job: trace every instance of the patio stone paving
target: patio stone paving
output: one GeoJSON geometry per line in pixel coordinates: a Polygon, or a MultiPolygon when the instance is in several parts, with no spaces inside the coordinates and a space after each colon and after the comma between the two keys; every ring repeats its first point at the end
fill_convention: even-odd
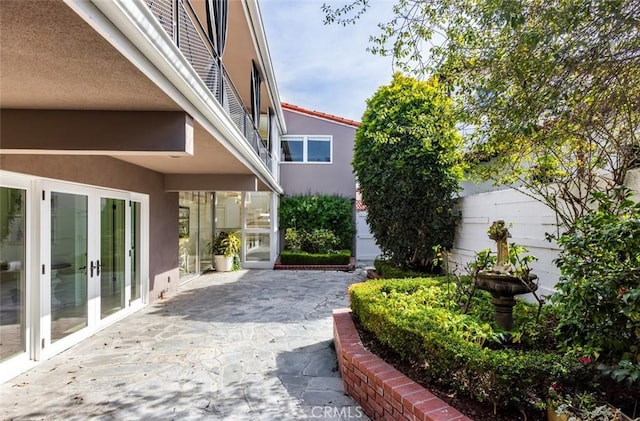
{"type": "Polygon", "coordinates": [[[0,386],[0,418],[10,420],[62,419],[69,420],[202,420],[367,420],[361,408],[343,392],[332,343],[332,309],[348,306],[347,285],[366,279],[365,270],[359,269],[353,272],[246,270],[232,273],[206,274],[183,286],[175,296],[154,304],[103,330],[81,343],[0,386]]]}

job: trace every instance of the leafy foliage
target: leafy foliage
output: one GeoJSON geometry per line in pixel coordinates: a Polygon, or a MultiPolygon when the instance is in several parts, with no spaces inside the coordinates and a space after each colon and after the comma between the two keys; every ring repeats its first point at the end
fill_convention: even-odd
{"type": "Polygon", "coordinates": [[[309,253],[319,253],[326,254],[337,248],[340,244],[340,240],[332,231],[325,229],[315,229],[309,232],[303,230],[299,231],[294,228],[287,228],[285,235],[285,249],[296,252],[301,251],[309,253]]]}
{"type": "MultiPolygon", "coordinates": [[[[531,271],[530,263],[537,261],[537,257],[528,254],[528,249],[515,243],[510,243],[508,250],[507,263],[510,269],[510,273],[516,277],[527,278],[531,271]]],[[[474,274],[481,270],[492,270],[496,266],[497,260],[497,256],[493,253],[491,249],[483,249],[476,253],[475,260],[469,263],[470,268],[474,274]]]]}
{"type": "Polygon", "coordinates": [[[282,229],[294,228],[299,232],[311,233],[315,230],[322,229],[330,231],[340,239],[339,248],[346,249],[351,249],[355,228],[355,223],[353,213],[353,202],[348,198],[332,195],[299,195],[282,197],[279,210],[279,221],[282,229]]]}
{"type": "Polygon", "coordinates": [[[629,418],[623,416],[622,412],[618,409],[602,403],[602,402],[595,393],[583,393],[568,395],[556,392],[551,386],[549,402],[558,416],[557,419],[561,419],[587,421],[617,421],[628,420],[629,418]]]}
{"type": "Polygon", "coordinates": [[[344,250],[327,253],[315,253],[313,254],[305,252],[297,252],[286,250],[280,254],[280,263],[287,265],[346,265],[350,264],[351,254],[350,250],[344,250]]]}
{"type": "Polygon", "coordinates": [[[374,259],[374,266],[376,271],[379,275],[387,279],[400,279],[409,278],[420,277],[424,275],[424,273],[402,267],[400,267],[392,261],[385,259],[374,259]]]}
{"type": "Polygon", "coordinates": [[[433,247],[439,245],[447,249],[452,246],[456,220],[453,210],[458,184],[462,174],[460,159],[461,137],[457,134],[451,111],[451,102],[436,79],[424,83],[396,73],[390,85],[381,87],[367,102],[367,107],[360,126],[357,130],[352,164],[361,189],[363,199],[368,209],[367,221],[382,251],[397,264],[410,266],[424,270],[430,266],[434,256],[433,247]]]}
{"type": "Polygon", "coordinates": [[[230,233],[222,230],[214,239],[214,240],[205,245],[207,253],[215,255],[224,255],[225,257],[238,256],[241,249],[241,238],[239,233],[233,232],[230,233]]]}
{"type": "MultiPolygon", "coordinates": [[[[581,363],[577,353],[556,352],[552,343],[547,349],[520,350],[497,347],[504,339],[500,332],[493,328],[490,321],[492,313],[488,295],[483,293],[475,295],[472,314],[461,314],[460,304],[456,302],[456,285],[441,278],[371,281],[350,286],[351,308],[365,329],[374,333],[376,337],[406,359],[415,362],[415,367],[424,367],[435,381],[451,386],[459,393],[469,395],[480,401],[487,401],[498,407],[514,404],[523,407],[530,405],[544,405],[551,382],[556,381],[565,384],[577,384],[593,376],[592,367],[581,363]]],[[[514,332],[512,339],[529,344],[540,344],[543,337],[550,337],[555,325],[555,311],[548,305],[543,313],[543,323],[532,325],[532,316],[537,310],[534,306],[519,302],[514,310],[517,316],[530,321],[514,332]]]]}
{"type": "MultiPolygon", "coordinates": [[[[640,24],[640,2],[633,0],[534,1],[530,0],[396,0],[391,21],[382,22],[370,48],[373,53],[393,56],[399,68],[424,75],[438,75],[442,83],[448,85],[461,121],[467,125],[466,135],[474,174],[481,180],[491,180],[498,184],[528,187],[525,191],[552,208],[567,228],[587,211],[590,191],[601,191],[616,200],[625,200],[615,195],[617,186],[623,185],[628,170],[640,163],[640,24]]],[[[369,0],[352,0],[344,7],[325,6],[326,22],[352,23],[368,9],[369,0]]]]}
{"type": "Polygon", "coordinates": [[[640,204],[630,200],[629,192],[619,192],[626,200],[616,203],[602,193],[594,193],[594,199],[598,207],[577,220],[572,230],[558,238],[558,244],[563,248],[556,263],[562,273],[552,300],[560,307],[562,315],[557,336],[565,341],[567,347],[582,347],[607,362],[607,370],[618,380],[628,379],[623,374],[628,373],[632,381],[637,381],[640,376],[636,366],[640,363],[640,204]],[[617,367],[628,371],[616,371],[617,367]]]}

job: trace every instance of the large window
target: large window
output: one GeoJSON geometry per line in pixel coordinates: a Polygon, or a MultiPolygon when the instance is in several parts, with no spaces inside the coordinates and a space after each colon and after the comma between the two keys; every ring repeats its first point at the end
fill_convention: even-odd
{"type": "Polygon", "coordinates": [[[216,235],[223,231],[228,232],[239,232],[242,236],[242,249],[241,256],[243,267],[263,268],[270,267],[273,247],[271,243],[272,239],[272,215],[273,207],[272,202],[273,198],[271,192],[246,192],[228,191],[224,192],[216,192],[215,222],[216,235]]]}
{"type": "Polygon", "coordinates": [[[285,136],[281,138],[282,158],[282,162],[311,163],[332,163],[332,136],[285,136]]]}
{"type": "Polygon", "coordinates": [[[212,268],[210,246],[213,240],[214,197],[213,192],[194,192],[188,191],[179,193],[179,219],[178,223],[179,231],[179,249],[180,277],[185,281],[193,276],[212,268]]]}

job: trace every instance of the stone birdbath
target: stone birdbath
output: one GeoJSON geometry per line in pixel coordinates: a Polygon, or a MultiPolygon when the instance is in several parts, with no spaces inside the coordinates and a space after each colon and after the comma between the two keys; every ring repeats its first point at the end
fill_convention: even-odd
{"type": "Polygon", "coordinates": [[[489,270],[482,270],[477,273],[476,286],[491,293],[492,297],[491,302],[494,306],[496,324],[501,328],[508,331],[513,328],[513,308],[516,303],[514,296],[527,293],[534,292],[538,286],[532,281],[538,278],[535,274],[527,273],[524,277],[515,276],[508,259],[509,254],[508,245],[508,240],[511,236],[503,220],[498,220],[493,222],[488,231],[489,237],[497,243],[497,264],[489,270]]]}

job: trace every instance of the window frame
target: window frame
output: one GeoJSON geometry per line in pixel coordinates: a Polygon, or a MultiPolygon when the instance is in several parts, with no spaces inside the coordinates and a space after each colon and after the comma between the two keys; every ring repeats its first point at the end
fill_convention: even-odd
{"type": "Polygon", "coordinates": [[[317,164],[322,165],[333,164],[333,135],[285,135],[280,137],[281,163],[288,164],[310,164],[315,165],[317,164]],[[309,141],[323,141],[329,143],[329,161],[309,161],[308,153],[309,151],[309,141]],[[298,141],[302,140],[303,146],[303,156],[302,161],[286,161],[283,152],[283,142],[289,140],[298,141]]]}

